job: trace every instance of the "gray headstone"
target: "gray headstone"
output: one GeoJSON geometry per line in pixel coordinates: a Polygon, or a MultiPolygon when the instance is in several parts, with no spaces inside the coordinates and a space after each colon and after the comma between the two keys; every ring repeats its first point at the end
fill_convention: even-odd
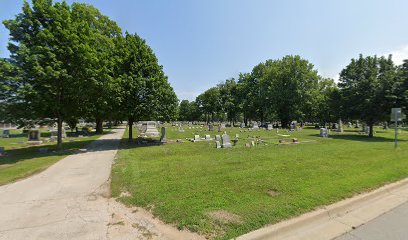
{"type": "Polygon", "coordinates": [[[240,125],[240,128],[245,128],[245,123],[243,121],[240,125]]]}
{"type": "Polygon", "coordinates": [[[268,124],[267,126],[267,130],[273,130],[273,125],[272,124],[268,124]]]}
{"type": "Polygon", "coordinates": [[[230,140],[230,136],[226,134],[223,134],[222,137],[222,148],[232,148],[231,142],[230,140]]]}
{"type": "Polygon", "coordinates": [[[221,145],[219,141],[216,141],[216,147],[217,149],[222,147],[221,146],[221,145]]]}
{"type": "Polygon", "coordinates": [[[337,132],[338,132],[342,133],[343,131],[343,127],[342,120],[340,119],[338,124],[337,127],[337,132]]]}
{"type": "Polygon", "coordinates": [[[251,128],[255,129],[259,129],[258,123],[256,122],[254,122],[253,125],[253,127],[251,128]]]}
{"type": "Polygon", "coordinates": [[[211,123],[208,127],[209,131],[214,131],[214,127],[211,123]]]}
{"type": "Polygon", "coordinates": [[[28,133],[28,141],[40,141],[40,131],[38,130],[29,130],[28,133]]]}
{"type": "Polygon", "coordinates": [[[10,136],[10,130],[8,129],[4,129],[2,135],[3,138],[9,138],[10,136]]]}
{"type": "Polygon", "coordinates": [[[205,140],[211,140],[211,136],[207,134],[206,136],[205,134],[205,140]]]}
{"type": "Polygon", "coordinates": [[[4,147],[0,147],[0,156],[5,155],[5,148],[4,147]]]}
{"type": "Polygon", "coordinates": [[[221,141],[221,136],[220,135],[216,135],[215,138],[216,141],[221,141]]]}
{"type": "Polygon", "coordinates": [[[194,141],[198,141],[202,139],[200,137],[199,135],[194,135],[194,141]]]}
{"type": "Polygon", "coordinates": [[[163,127],[161,129],[161,136],[160,141],[162,142],[166,142],[167,141],[166,138],[166,129],[167,128],[163,127]]]}
{"type": "Polygon", "coordinates": [[[328,129],[326,128],[320,128],[320,137],[328,137],[328,129]]]}

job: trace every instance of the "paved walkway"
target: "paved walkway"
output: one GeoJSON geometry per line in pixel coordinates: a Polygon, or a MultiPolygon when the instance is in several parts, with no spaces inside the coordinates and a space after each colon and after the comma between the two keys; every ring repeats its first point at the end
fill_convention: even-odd
{"type": "Polygon", "coordinates": [[[111,169],[111,165],[116,154],[119,142],[125,129],[116,129],[114,133],[103,136],[91,144],[86,152],[69,156],[61,160],[43,172],[34,176],[18,182],[0,187],[0,239],[14,240],[29,239],[106,239],[110,216],[108,207],[109,185],[109,180],[111,169]]]}
{"type": "Polygon", "coordinates": [[[383,239],[392,240],[406,240],[408,237],[408,201],[398,207],[371,221],[365,224],[350,232],[345,234],[340,237],[336,238],[336,240],[385,240],[383,239]]]}

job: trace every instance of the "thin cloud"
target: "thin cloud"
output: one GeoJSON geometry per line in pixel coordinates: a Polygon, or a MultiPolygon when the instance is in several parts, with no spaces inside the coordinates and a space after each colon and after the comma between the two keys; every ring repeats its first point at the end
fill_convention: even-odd
{"type": "Polygon", "coordinates": [[[408,44],[390,53],[391,55],[392,53],[392,58],[394,62],[395,63],[399,65],[403,63],[403,60],[408,59],[408,44]]]}

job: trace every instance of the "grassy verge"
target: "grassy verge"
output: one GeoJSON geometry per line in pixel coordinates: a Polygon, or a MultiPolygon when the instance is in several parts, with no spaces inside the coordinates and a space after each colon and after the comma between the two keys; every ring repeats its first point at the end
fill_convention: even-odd
{"type": "MultiPolygon", "coordinates": [[[[92,135],[81,138],[71,138],[75,141],[64,141],[62,150],[57,151],[56,147],[56,143],[50,143],[52,142],[45,143],[40,146],[27,146],[27,134],[21,134],[20,131],[12,130],[10,138],[0,138],[0,146],[5,147],[8,156],[0,157],[0,185],[6,184],[42,171],[61,159],[73,153],[77,150],[84,147],[89,144],[94,140],[100,137],[102,135],[92,135]],[[48,153],[40,153],[39,148],[48,148],[48,153]]],[[[42,133],[42,137],[49,135],[49,133],[42,133]]]]}
{"type": "MultiPolygon", "coordinates": [[[[113,167],[112,182],[113,196],[118,197],[122,191],[128,191],[132,196],[119,198],[124,203],[143,207],[149,209],[163,221],[198,232],[211,238],[222,239],[229,239],[270,224],[295,216],[353,195],[404,178],[408,176],[408,132],[404,129],[400,135],[399,149],[393,149],[393,130],[382,130],[377,128],[377,134],[373,139],[360,135],[351,128],[341,134],[334,133],[327,139],[318,137],[319,130],[305,129],[300,132],[289,133],[272,131],[242,132],[237,128],[226,130],[232,138],[239,134],[239,141],[234,149],[215,149],[215,142],[190,142],[166,144],[158,146],[148,146],[132,144],[123,141],[117,162],[113,167]],[[259,136],[267,143],[253,148],[247,148],[243,145],[252,141],[251,135],[259,136]],[[278,145],[278,140],[284,138],[298,138],[301,144],[278,145]]],[[[196,129],[188,129],[183,133],[178,132],[176,128],[168,127],[168,139],[172,140],[193,137],[194,132],[201,135],[209,134],[213,137],[216,132],[200,132],[196,129]]]]}

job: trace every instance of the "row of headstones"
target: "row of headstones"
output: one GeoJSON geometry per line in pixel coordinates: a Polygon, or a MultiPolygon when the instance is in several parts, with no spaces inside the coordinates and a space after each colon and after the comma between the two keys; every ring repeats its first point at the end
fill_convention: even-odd
{"type": "MultiPolygon", "coordinates": [[[[320,137],[328,137],[329,135],[329,130],[326,128],[320,128],[320,137]]],[[[367,126],[363,125],[362,129],[362,133],[367,134],[369,134],[370,130],[371,129],[367,126]]],[[[336,132],[343,132],[343,128],[337,128],[336,132]]]]}
{"type": "MultiPolygon", "coordinates": [[[[30,129],[32,130],[28,130],[28,141],[40,141],[40,130],[36,129],[30,129]]],[[[52,142],[57,140],[58,131],[56,130],[50,130],[51,135],[50,139],[52,142]]],[[[2,133],[2,137],[5,138],[9,138],[11,134],[9,129],[4,129],[2,133]]],[[[62,129],[62,138],[66,138],[67,136],[65,130],[66,129],[62,129]]]]}

